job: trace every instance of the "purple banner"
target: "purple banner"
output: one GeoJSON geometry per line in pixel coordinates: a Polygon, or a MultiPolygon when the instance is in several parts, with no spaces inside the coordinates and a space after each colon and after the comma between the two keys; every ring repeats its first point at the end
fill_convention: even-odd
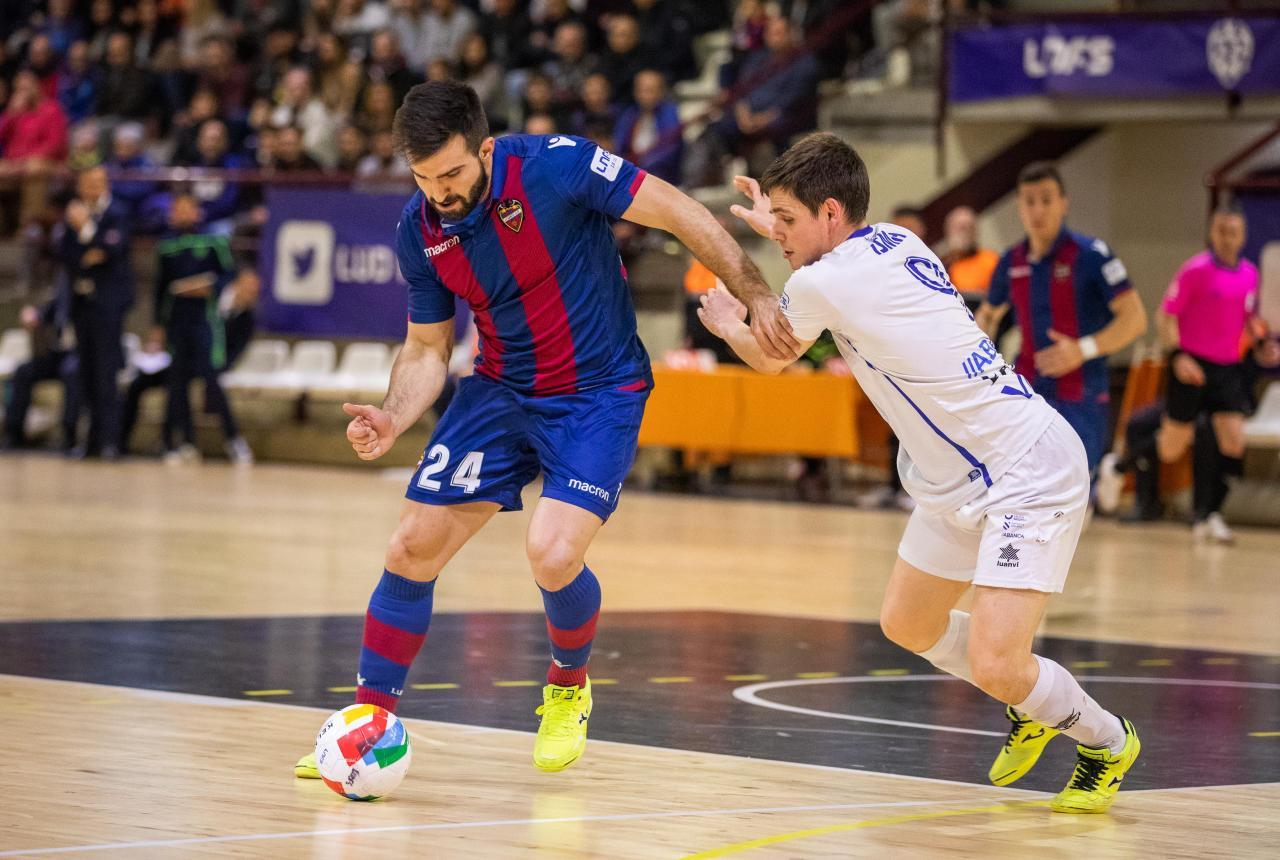
{"type": "Polygon", "coordinates": [[[263,281],[261,317],[263,327],[270,332],[335,337],[403,339],[406,332],[407,306],[406,286],[400,274],[394,248],[396,225],[409,194],[361,194],[345,190],[267,187],[266,202],[270,215],[262,236],[260,270],[263,281]]]}
{"type": "Polygon", "coordinates": [[[958,29],[950,34],[949,95],[953,103],[1027,96],[1121,98],[1207,95],[1235,91],[1243,94],[1280,92],[1280,18],[1225,17],[1166,21],[1123,19],[1104,20],[1095,23],[1023,24],[958,29]]]}

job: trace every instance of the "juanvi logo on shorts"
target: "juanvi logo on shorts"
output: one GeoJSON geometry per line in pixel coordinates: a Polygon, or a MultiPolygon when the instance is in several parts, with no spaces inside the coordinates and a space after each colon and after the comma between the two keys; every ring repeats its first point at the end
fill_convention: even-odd
{"type": "Polygon", "coordinates": [[[1006,567],[1015,568],[1020,566],[1019,551],[1011,542],[1005,546],[1000,548],[999,556],[996,562],[997,567],[1006,567]]]}
{"type": "Polygon", "coordinates": [[[335,245],[334,227],[329,222],[291,220],[282,224],[276,235],[273,292],[278,301],[289,304],[326,305],[333,297],[333,260],[335,245]]]}

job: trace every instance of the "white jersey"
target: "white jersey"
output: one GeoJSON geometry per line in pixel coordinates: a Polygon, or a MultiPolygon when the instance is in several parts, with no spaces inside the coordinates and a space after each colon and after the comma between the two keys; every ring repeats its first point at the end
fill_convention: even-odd
{"type": "Polygon", "coordinates": [[[901,441],[898,468],[905,488],[924,508],[950,511],[976,498],[1031,448],[1052,422],[1055,412],[1004,359],[975,323],[937,257],[910,231],[883,222],[862,229],[815,262],[794,272],[786,284],[781,305],[798,338],[809,342],[828,329],[864,391],[901,441]]]}

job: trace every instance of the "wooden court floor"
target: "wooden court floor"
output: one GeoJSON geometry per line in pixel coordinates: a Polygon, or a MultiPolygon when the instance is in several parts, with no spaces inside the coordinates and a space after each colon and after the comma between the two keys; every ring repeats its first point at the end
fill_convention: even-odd
{"type": "MultiPolygon", "coordinates": [[[[526,681],[492,681],[525,670],[498,662],[469,618],[530,620],[542,607],[522,561],[524,513],[499,516],[454,562],[435,593],[441,632],[468,630],[465,647],[428,640],[422,663],[433,653],[457,655],[458,667],[423,666],[461,684],[450,699],[419,704],[438,719],[407,719],[415,745],[414,767],[395,796],[374,804],[349,803],[290,771],[332,705],[296,690],[255,690],[230,654],[235,642],[173,638],[185,618],[193,630],[285,629],[289,617],[334,617],[337,626],[358,624],[399,505],[404,477],[367,469],[164,467],[154,463],[88,464],[37,456],[0,458],[0,690],[10,768],[0,818],[0,855],[357,857],[383,852],[432,857],[1280,857],[1280,683],[1280,532],[1242,530],[1234,547],[1196,546],[1177,524],[1132,529],[1097,520],[1084,537],[1066,592],[1053,601],[1043,632],[1054,646],[1127,663],[1082,672],[1147,673],[1124,687],[1133,701],[1158,700],[1161,720],[1190,738],[1150,761],[1150,773],[1182,774],[1162,787],[1123,790],[1110,815],[1082,817],[1049,814],[1044,789],[997,789],[972,778],[919,777],[930,756],[966,765],[965,749],[993,754],[1000,740],[947,731],[893,730],[775,711],[767,728],[784,739],[834,737],[841,748],[868,749],[873,765],[780,759],[758,742],[747,682],[827,684],[858,696],[834,699],[843,708],[902,708],[943,684],[906,684],[917,667],[873,669],[884,653],[869,632],[905,518],[897,513],[630,493],[589,557],[605,588],[603,627],[626,628],[627,649],[596,652],[592,673],[615,674],[622,684],[597,689],[597,711],[626,704],[626,728],[646,743],[593,738],[582,761],[560,775],[541,774],[528,762],[532,738],[484,715],[536,704],[526,681]],[[818,649],[797,662],[753,650],[766,667],[737,666],[745,674],[710,678],[717,656],[670,648],[671,633],[645,630],[657,612],[698,621],[853,630],[838,660],[818,649]],[[167,676],[166,648],[180,646],[189,665],[193,649],[208,648],[209,673],[238,688],[225,695],[197,695],[167,676]],[[1159,686],[1164,665],[1204,672],[1174,696],[1159,686]],[[709,703],[717,723],[686,729],[688,699],[709,703]],[[121,673],[134,646],[149,647],[150,675],[121,673]],[[661,671],[637,665],[646,638],[665,656],[661,671]],[[1202,710],[1209,688],[1233,691],[1202,710]],[[871,688],[900,690],[899,698],[880,702],[871,688]],[[913,757],[910,769],[889,766],[895,755],[913,757]],[[130,639],[155,628],[171,638],[130,639]],[[875,672],[901,675],[862,685],[875,672]]],[[[314,638],[265,640],[262,659],[282,674],[332,652],[355,649],[314,638]]],[[[957,712],[920,721],[961,724],[975,703],[945,698],[957,712]]],[[[694,642],[737,641],[720,629],[694,642]]]]}

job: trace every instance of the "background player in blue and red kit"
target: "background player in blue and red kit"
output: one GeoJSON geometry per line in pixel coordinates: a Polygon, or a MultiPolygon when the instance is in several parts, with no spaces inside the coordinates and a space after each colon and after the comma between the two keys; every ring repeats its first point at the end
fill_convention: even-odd
{"type": "Polygon", "coordinates": [[[1018,180],[1017,209],[1027,236],[1004,253],[996,266],[987,296],[975,316],[980,327],[991,337],[1011,304],[1022,335],[1022,347],[1014,366],[1050,404],[1066,418],[1085,444],[1089,469],[1093,474],[1106,448],[1109,423],[1109,375],[1106,356],[1123,349],[1145,332],[1148,320],[1140,299],[1131,287],[1125,267],[1104,242],[1065,228],[1069,200],[1060,174],[1053,163],[1036,162],[1023,167],[1018,180]]]}
{"type": "MultiPolygon", "coordinates": [[[[587,666],[601,602],[600,582],[584,562],[588,546],[615,509],[635,452],[642,414],[652,383],[648,357],[640,339],[611,223],[620,218],[673,233],[753,309],[754,331],[771,353],[781,355],[796,344],[772,294],[753,264],[707,210],[672,186],[584,139],[564,136],[513,136],[494,141],[475,92],[459,82],[432,82],[413,87],[395,116],[393,135],[420,188],[403,210],[397,233],[398,262],[409,287],[408,333],[382,407],[347,404],[349,440],[362,460],[377,459],[432,405],[444,384],[454,329],[455,296],[463,297],[474,313],[481,344],[475,374],[462,381],[416,468],[366,619],[355,700],[394,709],[430,622],[434,581],[449,559],[497,512],[521,509],[521,490],[541,472],[545,482],[527,534],[527,555],[545,607],[552,652],[533,761],[542,770],[559,771],[582,755],[592,702],[587,666]]],[[[295,768],[299,777],[315,774],[312,755],[295,768]]]]}

